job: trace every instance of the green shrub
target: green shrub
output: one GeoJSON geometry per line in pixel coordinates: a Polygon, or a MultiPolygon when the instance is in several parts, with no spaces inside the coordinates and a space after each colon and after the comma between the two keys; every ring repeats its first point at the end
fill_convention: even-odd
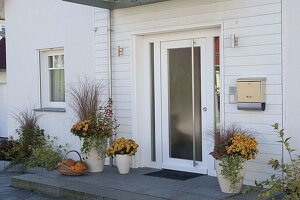
{"type": "Polygon", "coordinates": [[[27,166],[30,167],[42,167],[47,169],[48,170],[53,170],[59,161],[60,162],[62,159],[62,154],[66,152],[65,146],[59,145],[60,146],[55,146],[55,140],[58,140],[55,136],[52,140],[50,136],[47,136],[47,141],[43,146],[39,146],[35,148],[32,149],[32,154],[28,161],[27,166]]]}
{"type": "Polygon", "coordinates": [[[2,140],[0,143],[0,160],[2,160],[9,161],[14,160],[20,155],[22,151],[21,146],[19,141],[13,140],[12,136],[11,138],[10,138],[6,140],[2,140]]]}
{"type": "Polygon", "coordinates": [[[20,164],[24,167],[26,167],[27,163],[33,152],[33,149],[40,147],[44,145],[46,141],[44,135],[44,130],[40,128],[37,124],[39,117],[32,111],[25,110],[18,113],[13,113],[14,118],[16,119],[20,126],[16,131],[19,137],[16,139],[10,138],[7,143],[2,152],[6,160],[10,160],[11,162],[7,168],[11,168],[12,166],[20,164]]]}
{"type": "Polygon", "coordinates": [[[289,140],[292,138],[285,138],[285,134],[284,129],[279,129],[279,125],[277,123],[273,126],[275,130],[279,135],[280,139],[278,142],[282,143],[289,156],[289,162],[285,163],[282,158],[282,160],[272,159],[269,161],[269,165],[277,172],[281,172],[282,175],[275,174],[270,177],[271,178],[261,182],[256,182],[256,186],[260,188],[261,191],[257,198],[262,199],[268,198],[272,196],[278,192],[283,193],[284,196],[283,199],[296,200],[300,200],[300,158],[298,155],[295,159],[292,154],[295,150],[290,147],[289,140]]]}
{"type": "Polygon", "coordinates": [[[19,137],[19,138],[15,140],[12,138],[9,139],[7,144],[4,145],[2,153],[4,158],[11,161],[11,164],[6,169],[13,167],[15,165],[21,164],[23,168],[32,167],[43,167],[49,170],[54,169],[57,163],[61,160],[62,154],[65,150],[63,145],[55,146],[55,141],[58,138],[52,138],[49,136],[45,136],[44,130],[39,127],[37,123],[39,118],[33,111],[23,111],[19,113],[14,113],[14,118],[19,122],[20,126],[16,131],[19,137]]]}

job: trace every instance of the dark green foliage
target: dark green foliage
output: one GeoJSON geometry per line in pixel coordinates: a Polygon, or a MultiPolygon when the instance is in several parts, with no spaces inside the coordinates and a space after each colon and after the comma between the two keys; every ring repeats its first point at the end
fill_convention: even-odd
{"type": "Polygon", "coordinates": [[[16,159],[19,155],[21,152],[21,146],[19,141],[16,141],[12,139],[14,138],[10,138],[6,140],[2,140],[0,143],[0,160],[10,161],[16,159]]]}

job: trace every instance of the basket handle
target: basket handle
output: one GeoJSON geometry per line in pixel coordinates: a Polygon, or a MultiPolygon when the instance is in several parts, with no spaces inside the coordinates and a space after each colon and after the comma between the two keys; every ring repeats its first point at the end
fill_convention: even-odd
{"type": "Polygon", "coordinates": [[[75,152],[79,157],[81,162],[82,162],[82,158],[79,152],[75,150],[70,150],[72,151],[69,151],[65,154],[64,159],[65,160],[68,154],[72,152],[75,152]]]}

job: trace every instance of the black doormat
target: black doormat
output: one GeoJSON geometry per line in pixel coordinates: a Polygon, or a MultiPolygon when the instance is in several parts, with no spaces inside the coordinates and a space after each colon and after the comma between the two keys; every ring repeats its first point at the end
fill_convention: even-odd
{"type": "Polygon", "coordinates": [[[164,169],[156,172],[154,172],[145,174],[145,175],[150,176],[164,178],[170,179],[183,181],[187,180],[201,176],[205,175],[203,174],[194,173],[184,172],[179,171],[171,170],[164,169]]]}

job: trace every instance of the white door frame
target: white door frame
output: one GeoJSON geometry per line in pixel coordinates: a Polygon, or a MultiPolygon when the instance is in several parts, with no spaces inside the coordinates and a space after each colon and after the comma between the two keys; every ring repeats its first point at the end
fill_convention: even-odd
{"type": "MultiPolygon", "coordinates": [[[[221,44],[223,43],[222,31],[222,24],[218,24],[218,25],[195,29],[196,30],[191,30],[176,32],[174,29],[173,32],[165,31],[162,33],[158,30],[156,34],[152,31],[150,35],[138,33],[132,35],[132,44],[133,48],[132,50],[133,68],[132,83],[133,85],[132,92],[133,128],[132,127],[133,137],[140,145],[139,151],[136,156],[134,167],[145,167],[162,168],[162,160],[159,158],[162,157],[162,152],[159,150],[162,149],[161,143],[162,141],[161,137],[156,137],[156,143],[157,147],[156,150],[157,158],[156,162],[151,162],[151,147],[150,143],[151,139],[150,126],[151,128],[150,119],[150,96],[148,90],[150,88],[149,75],[149,49],[145,48],[145,44],[153,42],[157,49],[161,47],[155,43],[163,41],[176,40],[184,38],[196,38],[207,37],[220,36],[221,44]],[[148,36],[141,36],[146,35],[148,36]]],[[[214,161],[210,155],[208,161],[208,174],[215,176],[214,161]]],[[[159,94],[156,98],[156,106],[159,110],[160,106],[157,99],[161,98],[159,94]]],[[[156,63],[160,63],[160,56],[155,56],[159,59],[155,60],[156,63]]],[[[221,62],[222,64],[222,51],[223,47],[221,45],[221,62]]],[[[221,94],[221,105],[223,101],[223,94],[221,94]]],[[[156,132],[161,132],[161,128],[157,128],[156,132]]],[[[221,120],[223,120],[223,113],[221,113],[221,120]]],[[[211,144],[211,149],[213,148],[213,144],[211,144]]],[[[161,126],[161,123],[156,126],[161,126]]],[[[223,74],[221,70],[221,76],[223,74]]]]}

